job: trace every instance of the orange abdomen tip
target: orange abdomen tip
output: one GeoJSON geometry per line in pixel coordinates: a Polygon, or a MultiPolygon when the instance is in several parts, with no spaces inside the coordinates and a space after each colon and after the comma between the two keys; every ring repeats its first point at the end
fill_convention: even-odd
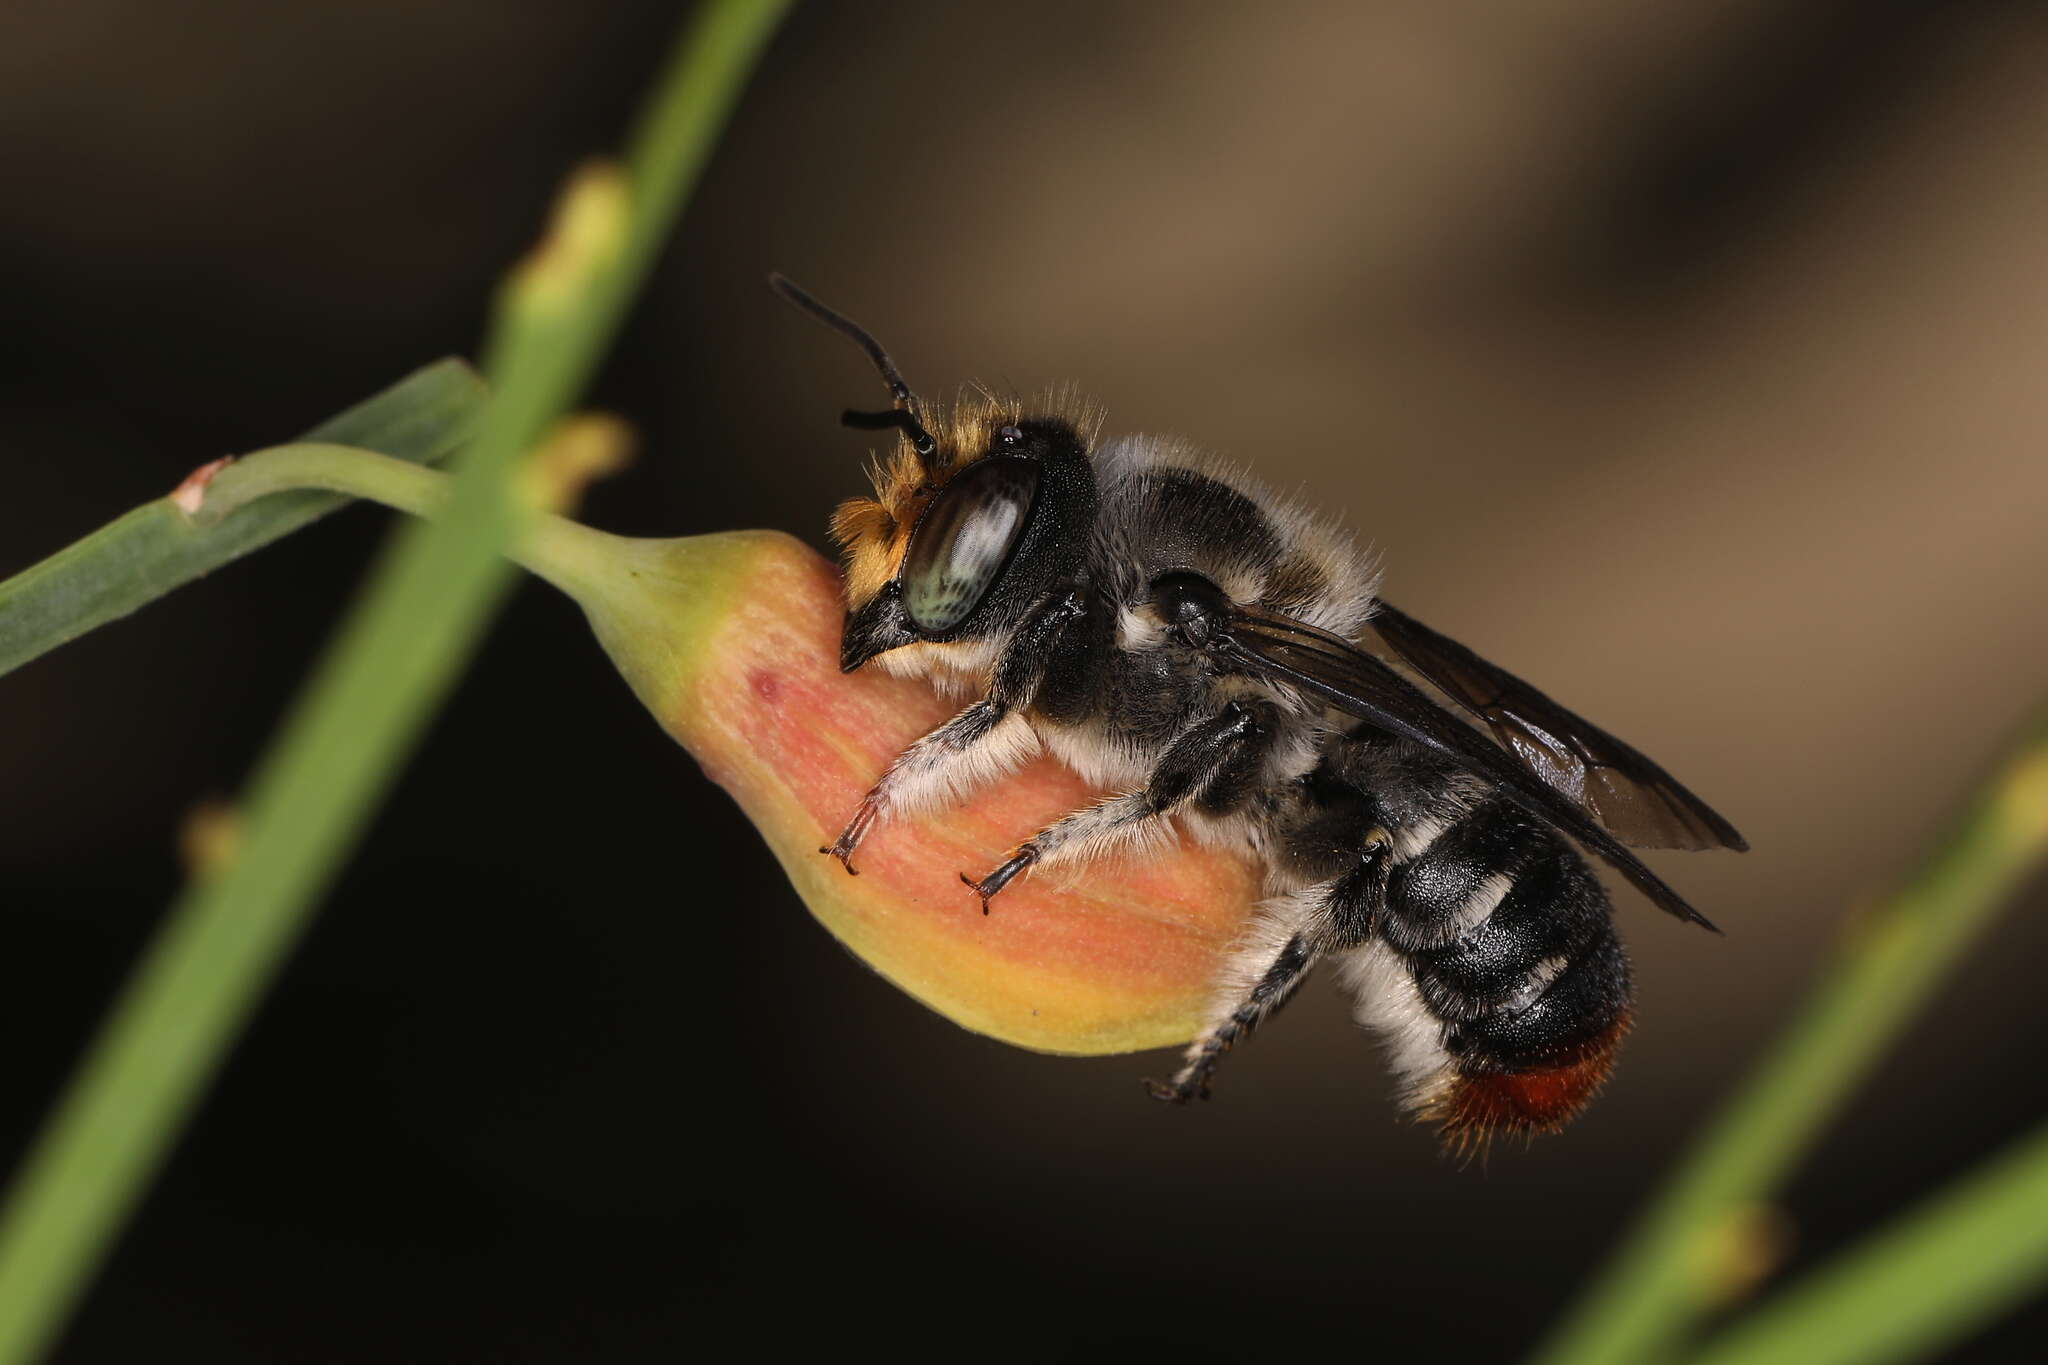
{"type": "Polygon", "coordinates": [[[1617,1050],[1630,1022],[1625,1013],[1599,1035],[1577,1047],[1553,1064],[1510,1072],[1457,1073],[1422,1112],[1421,1117],[1438,1123],[1445,1142],[1460,1148],[1486,1144],[1497,1132],[1524,1137],[1559,1131],[1588,1104],[1608,1077],[1617,1050]]]}

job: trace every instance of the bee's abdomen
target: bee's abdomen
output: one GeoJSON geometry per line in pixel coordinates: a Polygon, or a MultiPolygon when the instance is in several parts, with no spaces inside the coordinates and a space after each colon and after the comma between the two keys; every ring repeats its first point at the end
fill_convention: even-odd
{"type": "Polygon", "coordinates": [[[1380,936],[1410,972],[1420,1003],[1437,1024],[1444,1060],[1442,1073],[1416,1097],[1421,1108],[1455,1136],[1503,1127],[1523,1131],[1555,1129],[1577,1112],[1602,1082],[1627,1020],[1632,982],[1603,887],[1575,849],[1501,798],[1486,799],[1391,869],[1380,936]]]}

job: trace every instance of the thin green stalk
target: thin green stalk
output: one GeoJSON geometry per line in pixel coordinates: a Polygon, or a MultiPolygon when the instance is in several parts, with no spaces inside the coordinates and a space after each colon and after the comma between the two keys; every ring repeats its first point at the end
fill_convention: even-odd
{"type": "Polygon", "coordinates": [[[2048,1279],[2048,1127],[2043,1127],[1991,1162],[1833,1262],[1784,1291],[1717,1338],[1689,1365],[1886,1365],[1920,1359],[1987,1322],[2048,1279]]]}
{"type": "Polygon", "coordinates": [[[376,451],[336,442],[300,441],[247,454],[222,470],[205,489],[188,518],[201,529],[235,518],[246,507],[310,488],[374,502],[427,519],[445,510],[451,486],[450,476],[397,460],[376,451]]]}
{"type": "MultiPolygon", "coordinates": [[[[293,496],[304,490],[318,490],[373,502],[427,519],[444,514],[450,497],[450,476],[369,450],[327,442],[297,442],[244,455],[214,478],[192,518],[201,528],[239,517],[245,507],[293,496]]],[[[614,571],[623,539],[556,515],[540,514],[528,519],[518,540],[502,548],[509,559],[568,592],[614,571]]]]}
{"type": "Polygon", "coordinates": [[[1901,890],[1853,922],[1837,963],[1750,1080],[1706,1133],[1579,1305],[1537,1357],[1538,1365],[1638,1365],[1663,1357],[1717,1299],[1721,1254],[1741,1219],[1774,1191],[1830,1116],[1880,1059],[1939,982],[2048,850],[2048,722],[2038,720],[2010,759],[1972,799],[1954,827],[1901,890]]]}
{"type": "MultiPolygon", "coordinates": [[[[0,676],[80,635],[120,617],[343,506],[349,499],[317,491],[269,499],[241,516],[201,531],[165,496],[147,504],[0,584],[0,676]]],[[[428,464],[440,463],[468,438],[484,405],[484,382],[466,362],[451,358],[434,363],[314,428],[302,439],[370,447],[402,459],[428,464]]]]}
{"type": "Polygon", "coordinates": [[[509,486],[516,463],[580,390],[783,10],[780,0],[724,0],[704,6],[672,60],[636,139],[630,178],[587,172],[572,186],[550,235],[502,290],[485,364],[496,395],[461,466],[443,517],[402,530],[261,765],[247,795],[238,850],[181,897],[16,1178],[0,1227],[0,1365],[32,1360],[48,1345],[181,1125],[408,749],[469,653],[509,580],[497,552],[517,535],[525,512],[509,486]]]}

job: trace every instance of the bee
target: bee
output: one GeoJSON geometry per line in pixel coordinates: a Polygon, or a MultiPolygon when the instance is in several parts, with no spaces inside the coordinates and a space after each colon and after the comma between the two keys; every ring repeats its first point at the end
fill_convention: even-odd
{"type": "Polygon", "coordinates": [[[1109,795],[1034,832],[983,876],[961,875],[985,912],[1008,884],[1032,871],[1186,837],[1250,848],[1264,870],[1265,893],[1219,976],[1206,1024],[1170,1080],[1146,1083],[1159,1100],[1207,1099],[1221,1058],[1284,1004],[1318,963],[1328,962],[1356,997],[1355,1018],[1381,1037],[1405,1107],[1459,1145],[1560,1129],[1602,1086],[1631,1017],[1632,975],[1604,890],[1583,854],[1607,863],[1668,913],[1714,929],[1629,848],[1746,849],[1739,832],[1650,758],[1382,599],[1378,567],[1331,524],[1173,439],[1099,436],[1100,414],[1068,393],[1034,406],[972,390],[946,412],[925,407],[872,335],[777,274],[770,284],[786,301],[860,345],[888,385],[890,408],[844,413],[846,425],[896,434],[874,473],[875,495],[841,504],[831,526],[843,554],[846,609],[839,665],[928,678],[973,700],[890,763],[828,850],[850,873],[860,842],[884,820],[941,809],[1045,750],[1109,795]]]}

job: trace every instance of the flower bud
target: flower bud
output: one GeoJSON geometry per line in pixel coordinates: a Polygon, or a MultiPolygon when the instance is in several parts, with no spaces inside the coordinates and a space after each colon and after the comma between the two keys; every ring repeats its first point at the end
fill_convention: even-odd
{"type": "Polygon", "coordinates": [[[883,825],[862,845],[855,877],[822,852],[896,753],[954,710],[924,685],[866,669],[847,677],[837,667],[842,610],[837,575],[824,559],[785,534],[742,532],[661,541],[625,540],[555,520],[526,562],[578,600],[615,665],[665,730],[693,754],[708,777],[728,791],[761,832],[813,915],[848,948],[910,995],[969,1029],[1027,1048],[1067,1054],[1099,1054],[1178,1044],[1197,1033],[1218,964],[1256,896],[1257,875],[1245,860],[1190,844],[1144,860],[1103,862],[1021,878],[996,898],[987,916],[959,874],[983,875],[1040,826],[1100,795],[1043,757],[952,810],[883,825]]]}

